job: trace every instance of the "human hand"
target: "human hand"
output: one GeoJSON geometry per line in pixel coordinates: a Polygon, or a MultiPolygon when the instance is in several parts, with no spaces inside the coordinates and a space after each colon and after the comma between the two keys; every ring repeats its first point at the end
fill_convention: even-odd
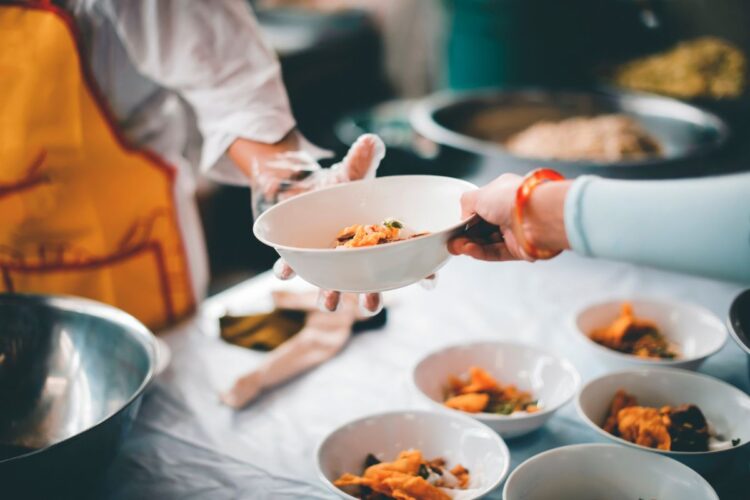
{"type": "Polygon", "coordinates": [[[497,227],[497,231],[483,236],[477,236],[469,230],[449,242],[449,251],[455,255],[467,255],[479,260],[492,261],[519,260],[535,261],[526,251],[515,236],[521,232],[534,247],[554,254],[569,247],[564,224],[564,204],[566,195],[570,185],[568,181],[541,184],[535,189],[528,206],[524,211],[523,228],[514,228],[514,209],[517,191],[524,178],[514,174],[503,174],[488,185],[476,190],[464,194],[461,200],[462,213],[465,218],[475,214],[487,223],[497,227]]]}
{"type": "MultiPolygon", "coordinates": [[[[257,215],[274,204],[301,193],[335,184],[374,177],[378,166],[385,154],[385,146],[380,138],[372,134],[365,134],[354,143],[343,160],[329,169],[322,169],[310,156],[300,152],[282,153],[274,156],[261,163],[255,162],[252,179],[254,215],[257,215]]],[[[378,292],[359,295],[360,312],[365,315],[377,314],[382,308],[382,297],[378,292]]],[[[341,299],[341,292],[320,290],[319,303],[322,309],[332,311],[336,310],[341,299]]],[[[282,280],[288,280],[295,276],[293,269],[280,258],[273,267],[275,275],[282,280]]],[[[432,276],[425,280],[427,288],[435,282],[432,276]]]]}
{"type": "Polygon", "coordinates": [[[531,257],[527,255],[518,243],[512,231],[512,213],[516,192],[523,178],[514,174],[503,174],[489,184],[479,189],[465,193],[461,199],[462,217],[466,218],[476,214],[485,222],[497,227],[497,231],[483,236],[473,235],[470,230],[463,234],[449,241],[448,248],[453,255],[466,255],[479,260],[490,261],[525,260],[533,261],[531,257]]]}

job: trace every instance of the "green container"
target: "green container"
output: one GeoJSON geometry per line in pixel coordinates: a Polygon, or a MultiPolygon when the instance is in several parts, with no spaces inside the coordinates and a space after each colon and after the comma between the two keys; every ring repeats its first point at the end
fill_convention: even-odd
{"type": "Polygon", "coordinates": [[[587,82],[590,78],[591,56],[595,51],[590,48],[591,28],[590,17],[595,7],[593,0],[446,0],[448,28],[447,49],[447,83],[450,88],[459,89],[508,85],[573,85],[587,82]]]}

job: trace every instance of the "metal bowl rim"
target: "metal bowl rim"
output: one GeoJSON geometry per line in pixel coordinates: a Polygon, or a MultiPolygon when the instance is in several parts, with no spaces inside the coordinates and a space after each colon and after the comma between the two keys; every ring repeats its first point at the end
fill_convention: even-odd
{"type": "Polygon", "coordinates": [[[47,307],[51,307],[104,319],[122,326],[130,333],[145,350],[148,360],[148,369],[141,383],[126,402],[118,409],[86,428],[53,444],[2,460],[0,460],[0,466],[25,459],[63,445],[101,426],[127,409],[141,396],[153,379],[156,359],[156,347],[154,335],[146,326],[133,316],[113,306],[87,298],[68,295],[53,295],[26,293],[6,293],[0,295],[0,303],[10,299],[20,299],[37,303],[47,307]]]}
{"type": "Polygon", "coordinates": [[[742,298],[746,296],[750,296],[750,289],[746,289],[735,296],[730,305],[727,316],[726,324],[730,335],[741,350],[750,356],[750,337],[749,339],[745,333],[745,340],[742,339],[735,329],[733,319],[735,306],[739,301],[742,298]]]}
{"type": "Polygon", "coordinates": [[[597,86],[586,88],[564,88],[533,86],[502,86],[458,91],[448,90],[435,93],[418,100],[411,109],[410,121],[415,131],[430,140],[461,150],[498,158],[504,158],[529,162],[540,162],[550,166],[574,166],[582,168],[600,167],[626,169],[651,165],[657,167],[677,161],[700,156],[724,146],[731,136],[730,128],[724,120],[714,113],[676,99],[656,94],[623,90],[606,86],[597,86]],[[667,157],[659,157],[617,162],[566,161],[518,156],[510,153],[502,146],[451,130],[438,123],[433,116],[439,111],[453,105],[511,94],[548,96],[554,94],[586,96],[602,99],[624,99],[631,102],[658,102],[679,108],[684,112],[701,115],[715,129],[716,137],[710,142],[692,147],[679,154],[667,157]]]}

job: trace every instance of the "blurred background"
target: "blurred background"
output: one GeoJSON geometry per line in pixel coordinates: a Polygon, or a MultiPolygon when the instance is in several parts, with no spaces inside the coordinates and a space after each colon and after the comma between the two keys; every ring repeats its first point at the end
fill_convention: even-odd
{"type": "MultiPolygon", "coordinates": [[[[359,134],[372,131],[382,136],[389,148],[378,175],[433,173],[462,176],[481,166],[495,177],[515,161],[512,157],[490,160],[495,151],[475,142],[465,146],[416,132],[410,121],[417,100],[440,91],[472,92],[476,89],[542,89],[541,93],[529,95],[535,110],[526,107],[524,113],[548,113],[550,103],[565,108],[564,98],[550,93],[560,89],[584,90],[605,88],[643,90],[670,95],[712,114],[708,117],[689,115],[712,130],[692,132],[686,150],[697,151],[704,134],[711,132],[710,142],[720,146],[694,158],[671,162],[668,170],[658,170],[663,165],[642,166],[662,176],[705,175],[750,167],[750,102],[746,85],[747,57],[750,52],[750,2],[741,0],[308,0],[250,0],[265,35],[280,57],[285,82],[300,130],[312,141],[341,155],[359,134]],[[709,49],[700,45],[668,60],[654,61],[658,73],[667,71],[671,86],[685,84],[684,90],[659,87],[658,81],[646,89],[619,77],[624,63],[667,51],[679,44],[709,36],[742,55],[741,64],[729,67],[717,59],[709,70],[717,72],[717,80],[730,78],[731,91],[702,92],[690,87],[692,58],[709,49]],[[721,120],[721,128],[709,118],[714,115],[721,120]]],[[[272,266],[276,253],[255,240],[251,231],[250,196],[246,188],[221,186],[203,178],[198,195],[209,252],[213,294],[272,266]]],[[[434,112],[433,117],[444,116],[460,134],[485,140],[499,121],[513,118],[507,96],[494,94],[490,104],[462,103],[460,120],[446,110],[434,112]],[[494,105],[499,113],[481,117],[494,105]]],[[[687,116],[694,111],[666,106],[663,114],[687,116]]],[[[661,107],[661,102],[647,100],[626,106],[661,107]]],[[[649,171],[630,169],[648,178],[649,171]]]]}

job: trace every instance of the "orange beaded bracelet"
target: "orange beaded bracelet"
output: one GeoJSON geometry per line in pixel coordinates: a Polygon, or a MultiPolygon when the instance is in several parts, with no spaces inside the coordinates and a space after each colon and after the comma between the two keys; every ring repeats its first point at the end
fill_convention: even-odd
{"type": "Polygon", "coordinates": [[[550,250],[538,249],[527,239],[523,229],[523,220],[524,210],[530,201],[531,195],[536,187],[547,182],[564,180],[563,176],[555,170],[542,168],[533,171],[526,175],[517,190],[513,214],[512,232],[518,243],[526,253],[530,257],[534,259],[549,259],[559,254],[561,250],[554,251],[550,250]]]}

